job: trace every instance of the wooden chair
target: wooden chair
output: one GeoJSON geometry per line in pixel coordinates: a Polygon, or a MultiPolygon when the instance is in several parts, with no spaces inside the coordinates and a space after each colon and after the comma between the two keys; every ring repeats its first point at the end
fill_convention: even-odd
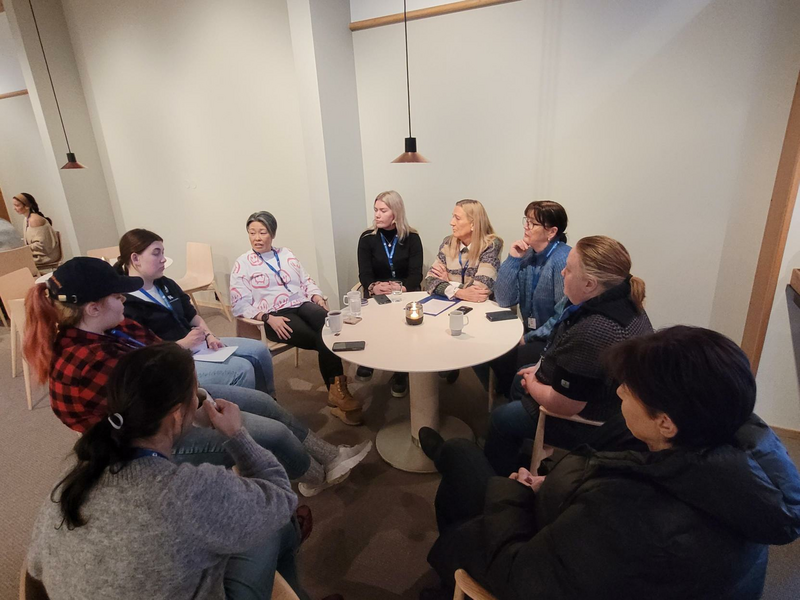
{"type": "Polygon", "coordinates": [[[221,309],[229,321],[233,321],[233,317],[229,307],[223,301],[223,297],[217,288],[214,273],[212,250],[209,244],[194,242],[187,242],[186,263],[186,273],[183,278],[177,280],[177,284],[189,295],[193,304],[198,307],[197,303],[193,295],[196,292],[208,290],[213,291],[221,309]]]}
{"type": "Polygon", "coordinates": [[[536,433],[534,440],[531,464],[529,469],[532,474],[537,475],[540,464],[545,457],[544,447],[545,427],[546,418],[549,417],[561,419],[592,426],[598,427],[603,425],[604,422],[588,420],[576,415],[568,417],[556,414],[549,411],[542,406],[539,406],[539,416],[536,433]]]}
{"type": "Polygon", "coordinates": [[[274,579],[273,590],[271,596],[271,600],[300,600],[298,596],[281,575],[276,570],[274,579]]]}
{"type": "MultiPolygon", "coordinates": [[[[263,321],[241,317],[236,317],[236,336],[253,339],[260,340],[272,351],[279,351],[288,347],[287,344],[270,341],[266,336],[265,329],[265,325],[263,321]]],[[[295,346],[295,368],[299,368],[299,348],[295,346]]]]}
{"type": "Polygon", "coordinates": [[[102,259],[113,265],[119,256],[119,249],[118,245],[102,248],[87,251],[85,256],[102,259]]]}
{"type": "MultiPolygon", "coordinates": [[[[4,251],[0,251],[0,276],[8,274],[23,268],[27,268],[34,277],[39,277],[39,272],[33,259],[32,249],[28,246],[24,246],[16,249],[4,251]]],[[[9,325],[0,309],[0,320],[5,326],[9,325]]],[[[10,309],[6,307],[7,311],[10,309]]]]}
{"type": "Polygon", "coordinates": [[[37,266],[40,272],[48,271],[52,271],[59,267],[63,258],[63,250],[61,236],[59,231],[55,231],[58,245],[58,255],[56,259],[48,263],[44,263],[37,266]]]}
{"type": "MultiPolygon", "coordinates": [[[[17,357],[24,333],[25,319],[24,299],[28,291],[34,284],[35,280],[27,268],[22,268],[9,274],[0,276],[0,298],[8,311],[11,322],[11,343],[12,377],[16,377],[17,369],[17,357]]],[[[28,408],[32,410],[31,380],[27,361],[23,359],[23,370],[28,408]]]]}
{"type": "Polygon", "coordinates": [[[479,584],[463,569],[458,569],[455,574],[455,590],[453,600],[465,600],[467,597],[473,600],[497,600],[497,598],[488,592],[479,584]]]}

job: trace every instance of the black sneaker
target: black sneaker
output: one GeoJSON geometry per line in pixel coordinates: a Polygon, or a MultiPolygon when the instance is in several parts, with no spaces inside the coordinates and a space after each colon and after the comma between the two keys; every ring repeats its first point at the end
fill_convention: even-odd
{"type": "Polygon", "coordinates": [[[394,373],[390,380],[390,388],[392,396],[399,398],[408,394],[408,373],[394,373]]]}
{"type": "Polygon", "coordinates": [[[362,366],[358,366],[356,373],[356,380],[364,382],[368,381],[373,377],[374,369],[362,366]]]}
{"type": "Polygon", "coordinates": [[[457,380],[459,377],[460,371],[458,370],[455,370],[447,372],[446,376],[446,380],[448,384],[454,384],[457,380]]]}
{"type": "Polygon", "coordinates": [[[418,436],[421,448],[427,457],[434,461],[437,459],[444,444],[444,440],[440,434],[434,429],[427,427],[421,427],[419,431],[418,436]]]}

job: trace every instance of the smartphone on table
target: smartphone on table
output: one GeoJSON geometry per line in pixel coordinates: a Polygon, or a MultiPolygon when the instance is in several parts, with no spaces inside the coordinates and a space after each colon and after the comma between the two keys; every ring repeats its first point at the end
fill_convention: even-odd
{"type": "Polygon", "coordinates": [[[380,305],[391,304],[391,301],[386,294],[378,294],[373,296],[376,302],[380,305]]]}
{"type": "Polygon", "coordinates": [[[332,349],[334,352],[355,351],[365,350],[365,341],[350,341],[348,342],[334,342],[332,349]]]}
{"type": "Polygon", "coordinates": [[[504,310],[502,311],[495,311],[486,313],[486,317],[489,321],[493,322],[500,321],[517,319],[517,316],[515,312],[510,310],[504,310]]]}
{"type": "Polygon", "coordinates": [[[455,309],[465,315],[474,309],[472,308],[474,307],[466,306],[462,306],[462,307],[455,309]]]}

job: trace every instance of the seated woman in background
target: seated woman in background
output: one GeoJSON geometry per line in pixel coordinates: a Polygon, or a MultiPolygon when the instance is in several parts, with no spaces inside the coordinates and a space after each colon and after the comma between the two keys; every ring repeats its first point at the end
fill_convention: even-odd
{"type": "Polygon", "coordinates": [[[769,544],[787,544],[800,537],[800,476],[780,441],[763,421],[753,414],[757,386],[746,355],[728,338],[707,329],[679,326],[620,343],[607,352],[608,371],[619,386],[624,422],[616,418],[599,429],[618,427],[647,445],[641,451],[599,452],[586,445],[561,459],[545,478],[522,469],[508,478],[493,477],[493,471],[477,446],[466,440],[443,441],[435,431],[424,427],[420,432],[421,445],[443,474],[435,503],[440,534],[427,560],[451,588],[455,569],[462,568],[496,596],[505,600],[535,598],[569,600],[632,599],[667,600],[682,599],[757,600],[764,589],[769,544]]]}
{"type": "Polygon", "coordinates": [[[421,285],[428,293],[473,302],[484,302],[490,297],[497,277],[503,243],[502,239],[495,235],[487,214],[482,204],[475,200],[467,199],[456,202],[451,221],[452,235],[446,237],[440,246],[437,258],[421,285]]]}
{"type": "MultiPolygon", "coordinates": [[[[643,280],[630,276],[631,256],[622,244],[603,235],[581,238],[569,255],[563,272],[564,288],[568,303],[553,330],[538,364],[521,370],[511,390],[511,402],[492,410],[485,448],[486,455],[497,474],[507,476],[520,466],[519,453],[524,440],[535,437],[540,405],[554,413],[565,416],[579,415],[587,420],[604,421],[620,411],[620,403],[614,390],[608,386],[601,359],[605,351],[614,343],[652,332],[652,327],[643,306],[645,287],[643,280]]],[[[547,421],[545,443],[567,449],[573,448],[585,440],[592,430],[590,426],[554,418],[547,421]]]]}
{"type": "MultiPolygon", "coordinates": [[[[359,239],[358,250],[359,279],[366,297],[391,293],[391,282],[400,282],[403,291],[419,291],[422,278],[423,248],[419,235],[407,222],[403,198],[395,191],[386,191],[378,195],[374,202],[374,226],[363,233],[359,239]]],[[[390,382],[391,394],[396,397],[403,397],[408,391],[408,373],[395,373],[390,382]]],[[[356,378],[366,382],[372,375],[373,369],[359,365],[356,378]]]]}
{"type": "MultiPolygon", "coordinates": [[[[142,288],[141,278],[121,276],[103,260],[77,256],[60,266],[46,283],[37,284],[29,291],[26,300],[26,326],[23,352],[40,383],[49,380],[52,409],[57,417],[73,430],[84,433],[107,415],[107,383],[111,372],[121,358],[134,350],[160,342],[155,334],[123,315],[124,294],[142,288]]],[[[310,496],[341,480],[370,450],[371,442],[352,447],[331,445],[315,435],[267,395],[258,391],[239,387],[207,384],[200,377],[200,383],[211,396],[224,398],[242,408],[244,425],[259,444],[273,452],[285,467],[291,478],[300,480],[300,493],[310,496]]],[[[226,439],[212,429],[192,428],[176,448],[176,461],[195,463],[229,464],[223,445],[226,439]]]]}
{"type": "Polygon", "coordinates": [[[13,204],[14,210],[25,218],[24,233],[23,237],[26,245],[30,246],[34,257],[34,262],[38,265],[44,265],[52,263],[59,259],[61,251],[56,233],[52,226],[52,220],[44,215],[40,210],[34,197],[27,193],[21,193],[13,197],[13,204]]]}
{"type": "Polygon", "coordinates": [[[76,464],[56,486],[38,514],[28,555],[28,573],[43,585],[50,599],[69,598],[270,598],[276,568],[301,596],[306,597],[298,581],[294,558],[300,539],[291,517],[298,503],[284,469],[272,454],[257,444],[244,428],[238,406],[225,400],[198,402],[194,362],[188,352],[174,344],[162,344],[130,352],[119,361],[108,382],[107,412],[75,445],[76,464]],[[227,440],[224,448],[238,468],[239,475],[222,467],[178,465],[169,459],[175,447],[195,426],[211,427],[227,440]],[[113,569],[107,562],[114,556],[113,569]]]}
{"type": "Polygon", "coordinates": [[[272,359],[269,349],[260,341],[239,337],[218,338],[212,333],[204,319],[197,313],[188,296],[173,279],[163,276],[166,260],[162,238],[153,232],[143,229],[133,229],[122,236],[119,243],[120,255],[115,266],[119,272],[142,278],[144,283],[141,289],[126,295],[124,310],[125,316],[143,325],[164,340],[173,341],[190,350],[200,348],[218,349],[227,346],[237,346],[235,353],[223,363],[197,362],[196,369],[199,377],[205,382],[254,388],[275,396],[272,359]]]}
{"type": "Polygon", "coordinates": [[[230,283],[230,298],[233,315],[264,321],[266,337],[272,341],[318,352],[319,369],[328,391],[328,402],[332,414],[348,425],[362,425],[362,404],[353,397],[348,389],[341,359],[326,347],[322,339],[322,332],[328,308],[321,290],[306,272],[290,249],[273,247],[278,222],[270,212],[260,211],[248,216],[246,226],[252,250],[240,256],[233,265],[230,283]]]}
{"type": "Polygon", "coordinates": [[[519,312],[524,328],[524,335],[519,346],[489,364],[497,376],[497,392],[507,396],[516,371],[522,366],[535,363],[539,358],[557,317],[556,307],[564,296],[562,271],[565,267],[570,248],[567,244],[566,230],[568,222],[566,211],[560,204],[550,201],[534,201],[526,207],[523,220],[524,238],[514,242],[509,249],[509,255],[500,267],[494,289],[495,299],[499,306],[506,308],[519,304],[519,312]]]}

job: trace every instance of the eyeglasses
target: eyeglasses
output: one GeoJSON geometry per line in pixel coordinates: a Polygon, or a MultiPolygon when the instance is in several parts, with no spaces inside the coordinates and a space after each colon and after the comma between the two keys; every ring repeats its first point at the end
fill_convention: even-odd
{"type": "Polygon", "coordinates": [[[545,227],[544,225],[533,220],[529,218],[525,217],[524,219],[523,217],[523,227],[526,229],[532,229],[536,227],[537,226],[545,227]]]}

